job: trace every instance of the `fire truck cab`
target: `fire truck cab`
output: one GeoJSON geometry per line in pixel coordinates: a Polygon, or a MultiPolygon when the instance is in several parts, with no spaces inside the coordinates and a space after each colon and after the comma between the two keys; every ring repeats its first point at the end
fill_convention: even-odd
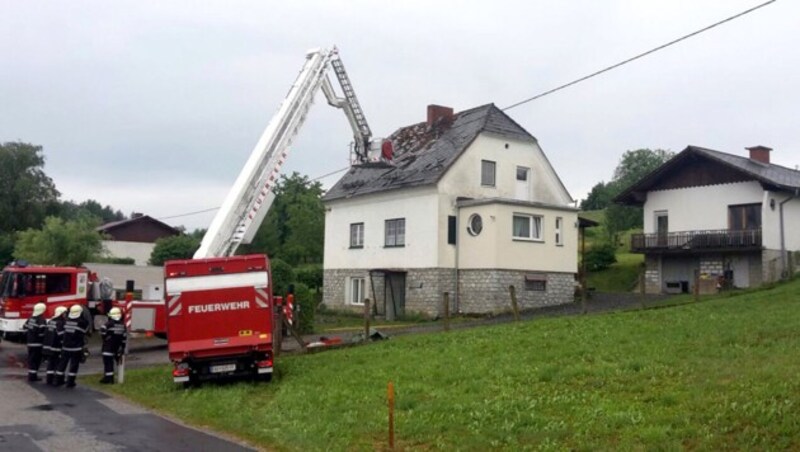
{"type": "Polygon", "coordinates": [[[93,309],[88,300],[91,286],[89,269],[79,267],[66,267],[29,265],[23,261],[17,261],[4,268],[0,280],[0,333],[7,337],[23,333],[23,326],[32,313],[34,304],[41,302],[47,305],[45,316],[52,316],[58,306],[68,307],[77,304],[93,309]]]}

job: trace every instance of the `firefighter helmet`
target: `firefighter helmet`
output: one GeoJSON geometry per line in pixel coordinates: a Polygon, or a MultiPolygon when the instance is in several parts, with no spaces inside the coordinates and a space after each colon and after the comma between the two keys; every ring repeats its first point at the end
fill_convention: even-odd
{"type": "Polygon", "coordinates": [[[34,305],[33,312],[33,316],[37,316],[41,315],[46,311],[46,307],[45,303],[39,302],[34,305]]]}
{"type": "Polygon", "coordinates": [[[79,304],[78,306],[77,304],[70,307],[68,317],[71,319],[78,319],[82,314],[83,309],[79,304]]]}
{"type": "Polygon", "coordinates": [[[58,306],[55,310],[54,317],[59,317],[64,314],[67,310],[68,309],[64,306],[58,306]]]}
{"type": "Polygon", "coordinates": [[[118,321],[121,319],[122,315],[121,309],[117,307],[113,307],[109,312],[108,317],[116,321],[118,321]]]}

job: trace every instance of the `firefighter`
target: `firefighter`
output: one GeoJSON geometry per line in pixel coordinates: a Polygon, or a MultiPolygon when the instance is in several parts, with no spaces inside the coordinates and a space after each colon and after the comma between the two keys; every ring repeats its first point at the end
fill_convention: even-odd
{"type": "Polygon", "coordinates": [[[119,307],[113,307],[108,314],[109,319],[101,328],[101,335],[103,340],[102,349],[102,353],[104,368],[104,376],[99,382],[105,384],[113,384],[114,380],[114,363],[120,359],[125,349],[127,337],[126,325],[122,321],[122,313],[119,307]]]}
{"type": "Polygon", "coordinates": [[[75,386],[75,382],[79,366],[83,358],[84,352],[85,338],[89,324],[83,316],[83,308],[79,305],[73,305],[69,310],[64,326],[64,333],[62,345],[62,353],[56,373],[56,378],[55,385],[59,386],[65,383],[65,373],[66,375],[66,386],[71,388],[75,386]]]}
{"type": "Polygon", "coordinates": [[[63,306],[58,306],[55,311],[55,315],[48,321],[43,343],[43,354],[47,359],[46,382],[49,386],[55,384],[55,372],[61,356],[62,348],[62,341],[64,333],[64,327],[67,308],[63,306]]]}
{"type": "Polygon", "coordinates": [[[41,302],[34,304],[32,316],[28,319],[24,325],[26,332],[26,340],[28,351],[28,381],[31,382],[39,381],[38,372],[42,359],[43,340],[46,327],[46,320],[44,316],[46,309],[46,305],[41,302]]]}

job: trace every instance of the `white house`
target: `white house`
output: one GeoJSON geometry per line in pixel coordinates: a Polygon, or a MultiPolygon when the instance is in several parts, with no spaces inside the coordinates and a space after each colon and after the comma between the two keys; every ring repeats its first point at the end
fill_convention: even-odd
{"type": "Polygon", "coordinates": [[[108,223],[98,227],[97,231],[104,235],[103,245],[109,257],[132,258],[135,264],[141,266],[147,265],[158,238],[180,235],[181,231],[147,215],[135,212],[130,219],[108,223]]]}
{"type": "Polygon", "coordinates": [[[376,312],[391,318],[410,312],[440,315],[444,292],[450,293],[451,309],[473,314],[506,310],[510,307],[509,285],[513,285],[522,308],[572,302],[577,268],[578,217],[574,202],[538,144],[537,140],[492,103],[455,114],[451,108],[429,105],[427,121],[397,130],[390,138],[394,146],[394,160],[355,165],[325,194],[324,304],[336,308],[358,308],[366,297],[374,301],[376,312]]]}
{"type": "Polygon", "coordinates": [[[647,292],[692,292],[696,276],[701,281],[712,280],[711,290],[719,286],[752,287],[787,276],[791,270],[793,253],[800,249],[800,172],[770,163],[770,148],[759,146],[748,148],[750,154],[748,158],[694,146],[690,146],[619,195],[614,201],[644,207],[644,232],[632,237],[632,250],[645,254],[647,292]]]}

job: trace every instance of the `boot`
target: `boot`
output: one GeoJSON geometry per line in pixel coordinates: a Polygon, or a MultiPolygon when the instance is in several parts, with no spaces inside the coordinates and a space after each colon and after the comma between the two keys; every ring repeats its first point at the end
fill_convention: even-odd
{"type": "Polygon", "coordinates": [[[56,386],[56,387],[64,385],[64,376],[62,375],[58,375],[55,377],[54,386],[56,386]]]}
{"type": "Polygon", "coordinates": [[[66,381],[66,387],[69,388],[73,388],[77,385],[76,384],[74,379],[70,379],[66,381]]]}
{"type": "Polygon", "coordinates": [[[40,381],[40,379],[37,374],[33,374],[29,373],[28,376],[28,380],[29,382],[33,382],[40,381]]]}
{"type": "Polygon", "coordinates": [[[113,377],[109,376],[104,376],[100,381],[99,379],[99,383],[104,384],[114,384],[113,377]]]}
{"type": "Polygon", "coordinates": [[[46,384],[49,385],[54,385],[55,381],[54,374],[47,374],[46,379],[46,384]]]}

